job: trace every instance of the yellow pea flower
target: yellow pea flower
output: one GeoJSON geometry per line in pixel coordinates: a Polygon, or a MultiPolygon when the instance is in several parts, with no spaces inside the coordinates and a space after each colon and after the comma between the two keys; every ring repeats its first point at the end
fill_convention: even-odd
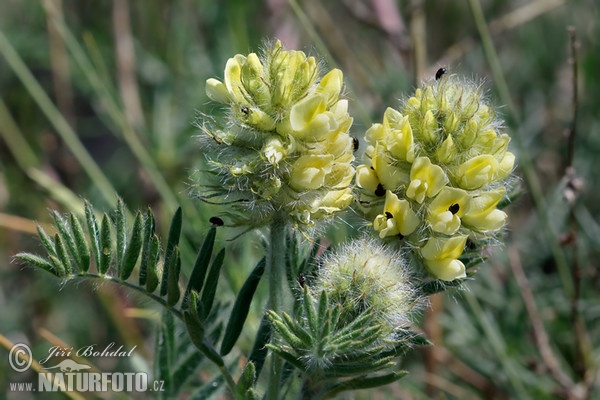
{"type": "Polygon", "coordinates": [[[465,268],[464,264],[458,259],[462,253],[466,244],[467,236],[461,235],[448,238],[435,237],[431,237],[421,249],[420,252],[424,260],[425,264],[433,275],[442,280],[450,281],[458,278],[462,278],[466,277],[465,268]]]}
{"type": "Polygon", "coordinates": [[[406,191],[406,195],[419,203],[423,203],[425,196],[432,197],[436,195],[448,182],[448,178],[440,166],[432,164],[428,157],[418,157],[412,165],[410,173],[410,183],[406,191]]]}
{"type": "Polygon", "coordinates": [[[309,57],[302,51],[286,50],[279,40],[266,48],[262,54],[235,55],[226,62],[223,81],[212,78],[206,81],[206,93],[212,100],[229,105],[231,109],[227,122],[219,125],[204,120],[202,130],[210,140],[201,141],[217,182],[210,183],[211,195],[235,196],[241,201],[237,203],[252,224],[268,223],[275,213],[283,212],[299,227],[305,224],[314,224],[316,219],[328,217],[348,206],[351,201],[351,185],[354,175],[353,140],[348,133],[353,121],[348,112],[348,101],[339,98],[343,88],[343,74],[337,68],[323,75],[315,58],[309,57]],[[230,190],[233,186],[237,189],[234,194],[230,190]]]}
{"type": "Polygon", "coordinates": [[[480,188],[487,185],[493,181],[498,170],[498,163],[492,155],[484,154],[472,158],[461,164],[458,170],[458,182],[460,187],[469,190],[479,189],[480,188]]]}
{"type": "Polygon", "coordinates": [[[415,157],[414,139],[412,129],[408,120],[408,117],[403,117],[401,113],[391,108],[387,108],[384,114],[383,121],[383,128],[385,136],[385,141],[387,149],[393,157],[400,161],[413,162],[415,157]]]}
{"type": "Polygon", "coordinates": [[[321,80],[317,86],[316,93],[321,94],[324,96],[326,104],[331,107],[336,103],[340,94],[343,84],[343,75],[341,70],[337,69],[333,69],[326,74],[321,80]]]}
{"type": "Polygon", "coordinates": [[[461,225],[461,218],[467,210],[469,205],[469,196],[467,192],[461,189],[449,187],[444,187],[432,201],[429,206],[426,221],[430,224],[433,231],[448,235],[452,235],[457,232],[461,225]]]}
{"type": "Polygon", "coordinates": [[[206,83],[206,93],[209,98],[214,101],[224,104],[228,104],[231,100],[226,85],[222,82],[213,78],[209,78],[206,83]]]}
{"type": "Polygon", "coordinates": [[[505,194],[505,188],[500,188],[482,193],[480,193],[472,197],[470,201],[470,206],[468,210],[462,218],[464,224],[480,232],[485,232],[498,230],[504,226],[507,216],[503,211],[496,209],[496,207],[505,194]]]}
{"type": "Polygon", "coordinates": [[[376,192],[380,182],[374,169],[363,164],[358,166],[356,170],[356,184],[372,195],[376,192]]]}
{"type": "Polygon", "coordinates": [[[444,163],[449,163],[453,161],[457,158],[457,149],[451,134],[450,133],[447,137],[438,148],[435,153],[438,160],[444,163]]]}
{"type": "Polygon", "coordinates": [[[414,232],[421,222],[416,213],[412,210],[409,202],[404,199],[399,199],[397,195],[388,190],[386,193],[386,198],[384,208],[384,213],[377,216],[373,223],[375,230],[379,231],[380,238],[383,238],[400,234],[404,236],[407,236],[414,232]]]}
{"type": "Polygon", "coordinates": [[[326,175],[332,171],[332,162],[334,158],[332,155],[306,155],[301,157],[293,164],[290,176],[290,186],[298,191],[320,189],[325,183],[326,175]]]}
{"type": "Polygon", "coordinates": [[[397,165],[393,159],[381,144],[377,144],[372,156],[372,164],[383,187],[389,190],[396,190],[401,185],[408,181],[408,173],[397,165]]]}

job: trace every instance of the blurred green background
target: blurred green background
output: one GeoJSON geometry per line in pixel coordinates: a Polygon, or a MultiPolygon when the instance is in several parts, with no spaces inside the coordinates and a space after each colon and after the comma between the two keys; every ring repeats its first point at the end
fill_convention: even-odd
{"type": "MultiPolygon", "coordinates": [[[[0,398],[33,398],[27,395],[8,392],[8,382],[31,379],[14,373],[6,362],[8,342],[30,342],[38,359],[60,340],[76,348],[91,344],[137,346],[134,358],[122,365],[111,359],[95,359],[102,371],[151,369],[154,327],[159,314],[153,305],[120,288],[83,283],[60,285],[54,277],[11,262],[17,251],[42,251],[35,237],[35,223],[49,223],[48,208],[78,212],[85,197],[100,210],[110,210],[119,194],[132,210],[149,206],[157,213],[163,233],[178,203],[184,208],[184,230],[191,244],[197,247],[208,227],[208,218],[219,211],[189,197],[194,172],[203,167],[194,124],[199,115],[220,112],[204,93],[205,79],[221,77],[227,57],[259,50],[265,39],[280,38],[287,46],[321,56],[327,68],[340,67],[344,72],[351,113],[356,119],[350,132],[358,137],[391,106],[397,106],[421,81],[432,79],[438,67],[482,81],[492,103],[500,104],[518,161],[517,175],[522,179],[523,195],[506,209],[510,216],[504,243],[493,250],[474,281],[434,299],[421,324],[436,346],[409,354],[404,367],[412,373],[398,383],[367,393],[356,393],[356,398],[387,399],[513,399],[600,398],[600,276],[596,262],[600,255],[599,195],[600,163],[600,4],[594,0],[475,1],[311,0],[220,1],[198,0],[150,1],[3,0],[0,6],[0,304],[0,398]],[[574,103],[574,69],[578,74],[574,103]]],[[[231,300],[262,252],[259,235],[249,234],[229,242],[239,231],[223,230],[218,243],[228,249],[221,294],[231,300]]],[[[239,344],[242,355],[249,352],[261,312],[260,295],[239,344]]],[[[354,233],[342,222],[330,229],[329,241],[335,243],[354,233]]],[[[342,218],[356,221],[351,212],[342,218]]]]}

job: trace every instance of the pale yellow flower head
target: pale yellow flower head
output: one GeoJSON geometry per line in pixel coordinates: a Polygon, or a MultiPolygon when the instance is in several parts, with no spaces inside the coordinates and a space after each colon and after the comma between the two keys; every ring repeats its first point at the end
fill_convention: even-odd
{"type": "Polygon", "coordinates": [[[448,280],[466,277],[466,267],[460,259],[467,241],[477,248],[479,241],[488,240],[505,225],[506,214],[496,208],[505,196],[507,183],[514,167],[515,155],[508,151],[509,136],[502,132],[502,125],[483,96],[479,86],[446,73],[438,79],[427,83],[404,102],[399,110],[388,108],[384,113],[382,122],[373,124],[366,132],[367,149],[364,156],[364,164],[357,167],[356,184],[361,189],[359,202],[371,219],[373,227],[381,238],[396,239],[408,251],[414,251],[434,278],[448,280]]]}
{"type": "Polygon", "coordinates": [[[268,222],[274,213],[283,213],[300,226],[313,225],[317,219],[330,217],[347,207],[352,202],[351,187],[354,170],[353,142],[348,133],[353,121],[348,112],[348,101],[339,97],[343,87],[343,74],[337,68],[323,75],[316,59],[301,51],[287,50],[278,41],[266,48],[263,54],[236,55],[226,62],[223,81],[212,78],[207,80],[206,91],[209,98],[228,107],[229,121],[218,127],[205,124],[201,127],[206,135],[203,141],[208,159],[221,183],[211,186],[212,192],[207,197],[225,197],[243,210],[248,223],[256,225],[268,222]]]}

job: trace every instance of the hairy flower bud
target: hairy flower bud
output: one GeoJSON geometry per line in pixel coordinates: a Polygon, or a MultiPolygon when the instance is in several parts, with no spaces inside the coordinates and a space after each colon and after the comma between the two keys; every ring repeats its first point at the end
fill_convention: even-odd
{"type": "Polygon", "coordinates": [[[377,320],[385,323],[391,332],[394,328],[407,325],[420,304],[416,290],[412,284],[401,254],[371,239],[362,238],[353,241],[332,252],[321,261],[315,286],[315,293],[326,292],[329,300],[333,304],[341,305],[343,312],[342,319],[349,323],[362,313],[368,311],[373,312],[377,320]]]}
{"type": "Polygon", "coordinates": [[[226,62],[223,82],[213,78],[207,80],[206,89],[208,97],[229,107],[229,121],[218,128],[207,123],[201,127],[208,139],[203,140],[207,158],[220,183],[204,187],[211,189],[208,194],[202,193],[203,198],[226,197],[244,210],[245,222],[257,225],[269,222],[274,213],[284,213],[298,226],[313,225],[315,220],[330,217],[347,207],[352,202],[351,187],[354,170],[353,142],[348,133],[352,123],[346,100],[339,98],[343,85],[343,73],[335,69],[322,76],[319,66],[314,57],[307,56],[301,51],[284,50],[279,41],[265,49],[264,54],[235,55],[226,62]]]}

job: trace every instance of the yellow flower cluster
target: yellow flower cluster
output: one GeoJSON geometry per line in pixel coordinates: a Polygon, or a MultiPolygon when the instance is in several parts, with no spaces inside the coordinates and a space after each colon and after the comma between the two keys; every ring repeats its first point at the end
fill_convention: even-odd
{"type": "Polygon", "coordinates": [[[400,112],[389,107],[385,112],[382,123],[375,124],[365,133],[369,146],[365,153],[365,163],[356,169],[356,183],[362,189],[361,203],[371,210],[374,228],[381,238],[398,236],[417,251],[430,273],[438,279],[449,281],[466,276],[465,266],[459,259],[469,238],[490,237],[504,225],[507,215],[496,207],[506,193],[505,180],[512,172],[515,156],[507,150],[509,135],[497,133],[500,127],[493,112],[483,99],[480,89],[474,84],[462,81],[453,75],[443,75],[440,79],[424,86],[405,102],[400,112]]]}
{"type": "Polygon", "coordinates": [[[239,200],[248,206],[246,211],[253,211],[266,221],[275,212],[284,212],[298,225],[312,225],[316,219],[327,217],[347,207],[352,201],[351,181],[354,175],[353,160],[353,141],[348,132],[353,120],[348,113],[348,101],[340,98],[343,82],[342,71],[335,69],[321,77],[319,65],[314,57],[308,57],[301,51],[286,51],[278,41],[267,49],[262,57],[254,53],[245,56],[239,54],[227,61],[223,81],[207,79],[206,93],[212,100],[230,106],[231,124],[225,129],[203,129],[212,140],[205,142],[212,147],[207,153],[211,163],[219,169],[223,192],[215,189],[216,195],[238,196],[239,200]]]}

